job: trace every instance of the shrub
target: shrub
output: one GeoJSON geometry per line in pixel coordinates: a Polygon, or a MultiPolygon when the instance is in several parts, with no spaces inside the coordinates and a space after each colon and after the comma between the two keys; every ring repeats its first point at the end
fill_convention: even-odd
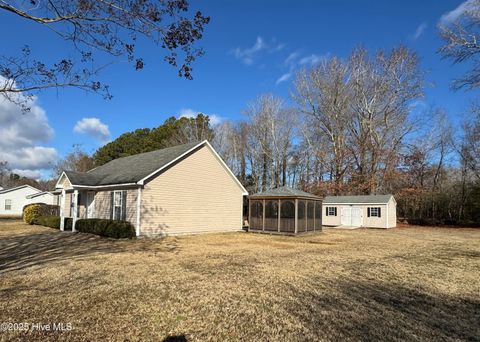
{"type": "Polygon", "coordinates": [[[125,221],[121,221],[102,219],[81,219],[76,222],[76,228],[79,232],[90,233],[102,236],[114,238],[132,238],[136,235],[134,226],[129,222],[125,221]]]}
{"type": "Polygon", "coordinates": [[[36,203],[32,204],[29,204],[23,207],[23,217],[24,221],[28,224],[36,224],[36,220],[41,216],[54,216],[58,215],[59,207],[55,205],[49,205],[42,203],[36,203]]]}
{"type": "Polygon", "coordinates": [[[60,227],[60,217],[56,216],[41,216],[37,218],[36,223],[36,224],[48,227],[59,229],[60,227]]]}
{"type": "Polygon", "coordinates": [[[38,204],[31,204],[26,206],[25,206],[23,210],[23,219],[25,223],[30,224],[30,225],[35,224],[35,221],[41,216],[40,213],[40,205],[38,204]]]}

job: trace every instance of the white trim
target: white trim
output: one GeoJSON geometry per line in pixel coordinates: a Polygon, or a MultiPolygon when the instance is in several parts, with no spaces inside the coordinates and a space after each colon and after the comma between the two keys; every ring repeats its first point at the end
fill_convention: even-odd
{"type": "Polygon", "coordinates": [[[205,144],[207,146],[208,146],[213,153],[216,158],[222,165],[236,182],[242,191],[243,195],[248,195],[247,191],[224,162],[215,150],[210,144],[207,140],[204,140],[179,156],[148,175],[136,183],[143,186],[146,180],[152,177],[180,159],[192,152],[192,151],[205,144]]]}
{"type": "Polygon", "coordinates": [[[75,232],[75,227],[77,219],[78,213],[78,190],[74,190],[73,195],[72,201],[73,205],[72,212],[73,210],[72,217],[72,232],[75,232]]]}
{"type": "Polygon", "coordinates": [[[136,235],[137,237],[140,236],[140,232],[141,214],[141,199],[142,189],[140,186],[137,191],[137,208],[136,227],[136,235]]]}
{"type": "Polygon", "coordinates": [[[134,186],[139,185],[136,183],[118,183],[120,184],[102,185],[93,186],[87,185],[76,185],[72,184],[72,187],[75,188],[96,188],[94,189],[103,188],[117,187],[124,186],[134,186]]]}
{"type": "Polygon", "coordinates": [[[64,214],[65,206],[65,199],[66,193],[65,189],[62,189],[60,208],[60,230],[63,231],[64,231],[64,224],[65,212],[64,214]]]}
{"type": "Polygon", "coordinates": [[[389,228],[389,205],[387,202],[386,207],[386,228],[389,228]]]}
{"type": "Polygon", "coordinates": [[[351,202],[347,203],[326,203],[322,202],[322,205],[325,206],[338,205],[353,206],[357,206],[364,205],[368,206],[379,205],[385,205],[388,203],[355,203],[351,202]]]}
{"type": "Polygon", "coordinates": [[[121,190],[114,190],[113,193],[112,211],[112,219],[115,220],[122,220],[123,214],[123,210],[124,200],[123,191],[121,190]],[[119,208],[120,206],[120,213],[119,218],[115,218],[115,211],[116,207],[118,207],[115,202],[117,192],[118,193],[120,194],[120,203],[119,208]]]}
{"type": "Polygon", "coordinates": [[[71,182],[68,178],[68,177],[64,171],[63,171],[59,178],[58,179],[58,180],[55,186],[55,189],[59,188],[63,189],[63,185],[59,184],[61,179],[62,179],[63,176],[68,179],[71,184],[71,182]]]}

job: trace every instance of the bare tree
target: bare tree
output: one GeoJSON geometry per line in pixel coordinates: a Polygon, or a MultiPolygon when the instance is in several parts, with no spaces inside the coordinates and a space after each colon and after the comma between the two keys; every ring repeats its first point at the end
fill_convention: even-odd
{"type": "Polygon", "coordinates": [[[115,57],[126,57],[138,71],[144,67],[144,59],[137,54],[136,44],[141,39],[145,39],[165,50],[164,61],[178,68],[179,76],[192,79],[192,62],[203,54],[203,50],[195,47],[195,42],[202,38],[203,32],[210,19],[198,11],[193,14],[189,10],[188,0],[155,1],[151,0],[117,0],[113,1],[97,0],[41,0],[19,1],[0,0],[0,8],[5,15],[10,14],[49,28],[55,34],[64,40],[70,42],[76,53],[76,58],[62,57],[57,62],[50,65],[32,56],[29,46],[24,47],[18,56],[0,56],[0,94],[8,100],[18,103],[28,110],[28,102],[22,100],[26,97],[19,97],[14,94],[30,95],[34,92],[47,88],[74,87],[89,91],[102,92],[105,97],[110,98],[108,86],[95,79],[99,73],[106,65],[96,65],[95,56],[105,54],[115,57]]]}
{"type": "Polygon", "coordinates": [[[444,40],[444,44],[439,51],[445,58],[451,59],[455,63],[461,63],[471,59],[473,66],[468,73],[454,82],[453,87],[457,89],[464,87],[470,89],[474,89],[480,86],[480,19],[480,0],[471,0],[466,4],[467,10],[462,13],[454,23],[439,26],[440,36],[444,40]]]}
{"type": "Polygon", "coordinates": [[[56,178],[60,176],[62,172],[68,170],[68,171],[85,172],[94,169],[95,165],[93,157],[89,155],[84,151],[82,149],[80,145],[73,145],[72,150],[64,158],[59,160],[54,167],[53,178],[56,178]]]}
{"type": "Polygon", "coordinates": [[[383,180],[398,164],[398,153],[406,135],[414,129],[416,123],[409,120],[410,103],[423,96],[423,76],[418,67],[418,60],[416,54],[402,46],[387,53],[379,50],[374,57],[369,57],[367,51],[361,48],[354,51],[349,61],[351,73],[350,79],[352,86],[348,125],[349,131],[348,137],[350,141],[347,145],[351,152],[356,170],[356,176],[363,187],[362,191],[366,193],[374,193],[379,190],[383,180]]]}
{"type": "MultiPolygon", "coordinates": [[[[307,127],[314,130],[314,136],[325,136],[329,143],[329,151],[331,151],[333,169],[331,174],[336,194],[340,193],[345,174],[349,164],[346,145],[347,133],[347,124],[349,111],[351,87],[349,76],[349,66],[344,62],[334,57],[309,70],[304,69],[297,76],[295,83],[295,92],[293,96],[299,106],[299,110],[305,115],[307,127]]],[[[311,147],[314,142],[319,143],[319,139],[311,136],[305,143],[311,147]]],[[[310,182],[307,175],[306,183],[310,182]]],[[[305,138],[309,134],[303,134],[305,138]]]]}

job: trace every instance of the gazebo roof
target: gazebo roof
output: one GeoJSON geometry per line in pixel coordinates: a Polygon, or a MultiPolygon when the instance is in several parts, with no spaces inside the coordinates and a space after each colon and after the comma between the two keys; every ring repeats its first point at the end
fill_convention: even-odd
{"type": "Polygon", "coordinates": [[[318,200],[322,199],[322,198],[306,192],[286,186],[281,186],[283,187],[279,187],[264,191],[264,192],[254,194],[249,196],[249,198],[280,198],[284,197],[291,198],[299,197],[304,198],[309,198],[318,200]]]}

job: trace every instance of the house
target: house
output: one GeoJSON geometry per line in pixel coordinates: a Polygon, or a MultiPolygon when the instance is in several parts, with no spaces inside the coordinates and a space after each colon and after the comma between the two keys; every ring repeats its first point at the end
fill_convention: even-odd
{"type": "MultiPolygon", "coordinates": [[[[61,191],[60,200],[60,217],[72,217],[72,230],[75,231],[75,221],[80,218],[98,218],[130,221],[135,227],[137,236],[172,235],[190,233],[233,231],[241,230],[243,218],[243,196],[248,194],[246,190],[212,147],[208,141],[186,144],[117,159],[84,173],[65,171],[60,176],[56,185],[57,191],[61,191]]],[[[61,229],[64,230],[64,220],[61,219],[61,229]]]]}
{"type": "Polygon", "coordinates": [[[52,193],[43,191],[29,185],[24,185],[13,188],[0,190],[0,216],[22,216],[23,207],[28,204],[37,203],[54,204],[55,198],[52,193]]]}
{"type": "Polygon", "coordinates": [[[324,226],[337,226],[360,227],[383,228],[391,228],[396,227],[396,201],[392,195],[370,195],[366,196],[326,196],[323,201],[322,220],[324,226]]]}
{"type": "Polygon", "coordinates": [[[282,186],[249,196],[249,231],[257,232],[272,233],[291,235],[309,232],[318,231],[322,230],[322,205],[321,198],[312,194],[286,186],[282,186]]]}

